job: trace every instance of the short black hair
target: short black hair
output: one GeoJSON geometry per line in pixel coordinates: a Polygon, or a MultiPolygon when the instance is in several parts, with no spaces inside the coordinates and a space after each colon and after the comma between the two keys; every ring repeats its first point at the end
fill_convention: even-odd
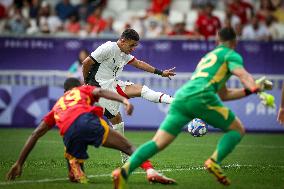
{"type": "Polygon", "coordinates": [[[218,35],[221,41],[225,42],[226,41],[231,41],[236,39],[236,34],[233,28],[229,27],[224,27],[226,28],[223,28],[218,31],[218,35]]]}
{"type": "Polygon", "coordinates": [[[138,41],[139,41],[140,38],[138,33],[133,29],[129,29],[131,28],[127,29],[122,33],[122,34],[120,38],[123,39],[138,41]]]}
{"type": "Polygon", "coordinates": [[[76,87],[81,86],[81,83],[79,79],[75,78],[67,78],[64,83],[64,92],[65,92],[72,89],[72,88],[76,87]]]}

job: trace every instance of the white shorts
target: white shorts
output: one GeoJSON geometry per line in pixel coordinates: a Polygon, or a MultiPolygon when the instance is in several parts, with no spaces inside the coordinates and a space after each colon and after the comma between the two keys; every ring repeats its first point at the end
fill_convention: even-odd
{"type": "MultiPolygon", "coordinates": [[[[134,83],[126,81],[116,80],[115,81],[111,80],[112,81],[99,82],[99,86],[100,85],[102,89],[111,90],[109,91],[115,92],[123,96],[127,97],[128,96],[124,93],[126,86],[128,86],[134,84],[134,83]]],[[[104,98],[100,98],[98,105],[106,109],[105,111],[108,111],[111,115],[115,116],[118,114],[120,105],[121,103],[112,100],[108,100],[104,98]]]]}

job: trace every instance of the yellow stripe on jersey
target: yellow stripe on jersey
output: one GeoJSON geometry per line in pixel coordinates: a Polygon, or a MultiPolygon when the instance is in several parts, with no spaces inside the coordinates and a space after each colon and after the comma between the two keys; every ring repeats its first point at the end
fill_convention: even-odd
{"type": "Polygon", "coordinates": [[[229,116],[229,109],[225,107],[219,106],[211,106],[207,105],[208,109],[213,110],[217,112],[223,116],[225,120],[227,120],[229,116]]]}
{"type": "Polygon", "coordinates": [[[103,137],[102,144],[104,144],[107,138],[109,133],[109,128],[110,130],[109,126],[106,121],[100,118],[99,117],[101,125],[104,127],[105,132],[103,137]]]}
{"type": "Polygon", "coordinates": [[[219,82],[226,76],[228,69],[227,63],[223,63],[222,65],[216,73],[215,75],[210,81],[211,84],[218,82],[219,82]]]}

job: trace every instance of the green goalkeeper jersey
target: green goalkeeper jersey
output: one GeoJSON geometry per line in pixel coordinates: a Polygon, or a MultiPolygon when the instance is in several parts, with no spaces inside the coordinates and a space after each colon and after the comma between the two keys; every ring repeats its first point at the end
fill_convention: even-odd
{"type": "Polygon", "coordinates": [[[213,50],[208,53],[202,58],[198,64],[196,69],[193,74],[191,80],[189,81],[177,91],[175,97],[181,98],[197,94],[203,92],[207,91],[211,91],[215,93],[220,89],[221,89],[232,74],[232,70],[237,69],[235,68],[243,67],[243,60],[241,56],[234,50],[223,45],[219,45],[213,50]]]}

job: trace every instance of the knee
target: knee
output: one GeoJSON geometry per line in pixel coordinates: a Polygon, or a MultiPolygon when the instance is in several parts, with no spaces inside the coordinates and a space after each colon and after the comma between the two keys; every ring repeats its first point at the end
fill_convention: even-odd
{"type": "Polygon", "coordinates": [[[245,129],[243,125],[239,119],[237,117],[231,125],[229,130],[234,130],[240,133],[242,136],[245,135],[245,129]]]}
{"type": "Polygon", "coordinates": [[[242,136],[244,136],[246,132],[244,126],[240,125],[242,126],[239,128],[239,131],[242,136]]]}
{"type": "Polygon", "coordinates": [[[241,136],[244,136],[246,132],[244,126],[241,124],[239,125],[232,130],[234,130],[240,133],[241,136]]]}

